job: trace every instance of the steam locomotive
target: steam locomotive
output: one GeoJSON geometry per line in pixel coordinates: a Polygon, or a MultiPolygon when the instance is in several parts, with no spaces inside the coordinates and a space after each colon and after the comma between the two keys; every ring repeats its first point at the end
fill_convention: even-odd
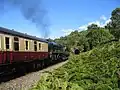
{"type": "Polygon", "coordinates": [[[65,50],[64,46],[61,45],[54,42],[50,42],[45,39],[40,38],[26,34],[22,33],[12,30],[6,28],[0,27],[0,74],[5,72],[12,71],[18,71],[16,70],[23,71],[28,71],[32,69],[40,69],[47,65],[56,63],[57,62],[64,61],[62,60],[67,60],[69,56],[69,53],[65,50]]]}

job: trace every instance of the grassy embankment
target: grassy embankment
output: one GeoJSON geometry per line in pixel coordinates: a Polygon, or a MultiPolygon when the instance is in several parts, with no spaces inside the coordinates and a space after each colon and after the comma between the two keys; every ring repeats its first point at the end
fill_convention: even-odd
{"type": "Polygon", "coordinates": [[[118,76],[116,73],[120,68],[120,43],[118,42],[111,42],[113,43],[106,44],[102,46],[95,48],[90,51],[83,53],[82,53],[79,55],[71,55],[68,63],[57,69],[52,72],[47,72],[40,80],[32,89],[33,90],[119,90],[118,87],[118,76]]]}

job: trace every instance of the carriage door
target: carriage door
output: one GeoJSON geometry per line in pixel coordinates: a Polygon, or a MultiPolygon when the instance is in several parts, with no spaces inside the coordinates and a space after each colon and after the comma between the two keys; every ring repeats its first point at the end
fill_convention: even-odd
{"type": "Polygon", "coordinates": [[[9,63],[10,61],[10,50],[9,52],[10,48],[10,38],[9,37],[5,37],[5,41],[6,53],[6,63],[9,63]]]}

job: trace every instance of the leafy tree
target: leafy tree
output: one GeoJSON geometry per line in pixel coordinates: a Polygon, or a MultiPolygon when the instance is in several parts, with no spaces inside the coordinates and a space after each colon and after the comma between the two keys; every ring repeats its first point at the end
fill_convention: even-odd
{"type": "Polygon", "coordinates": [[[95,29],[83,31],[80,32],[76,31],[70,32],[72,33],[67,36],[63,37],[62,37],[58,39],[55,39],[56,42],[61,44],[65,46],[66,46],[68,51],[72,51],[72,49],[77,48],[82,52],[85,52],[93,48],[94,47],[95,47],[99,44],[103,42],[108,41],[112,38],[114,37],[109,33],[110,32],[106,29],[104,29],[98,28],[100,29],[95,29]]]}
{"type": "Polygon", "coordinates": [[[110,31],[118,41],[120,38],[120,8],[115,8],[117,9],[113,10],[111,16],[112,16],[111,19],[111,23],[109,23],[109,29],[110,31]]]}
{"type": "Polygon", "coordinates": [[[111,27],[112,29],[112,22],[111,21],[108,23],[107,24],[105,27],[105,29],[109,29],[109,31],[111,27]]]}
{"type": "Polygon", "coordinates": [[[79,48],[78,49],[82,52],[88,51],[89,49],[89,45],[87,40],[86,35],[88,32],[89,31],[84,31],[80,32],[80,35],[78,40],[77,41],[75,46],[79,48]]]}
{"type": "Polygon", "coordinates": [[[87,30],[99,29],[98,25],[96,24],[92,24],[87,27],[89,29],[87,30]]]}
{"type": "Polygon", "coordinates": [[[60,39],[55,39],[55,42],[59,43],[66,46],[68,51],[71,51],[71,48],[76,47],[76,43],[78,42],[80,35],[80,34],[77,30],[72,32],[71,33],[70,35],[63,37],[58,38],[60,39]]]}
{"type": "Polygon", "coordinates": [[[98,30],[93,30],[89,31],[89,33],[85,36],[88,38],[88,42],[91,50],[92,49],[94,48],[92,47],[95,47],[103,42],[105,42],[110,40],[114,37],[109,33],[109,31],[104,29],[100,29],[98,30]]]}

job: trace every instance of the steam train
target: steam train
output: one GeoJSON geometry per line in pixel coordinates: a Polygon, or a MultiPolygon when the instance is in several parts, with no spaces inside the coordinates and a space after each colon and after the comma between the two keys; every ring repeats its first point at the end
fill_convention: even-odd
{"type": "Polygon", "coordinates": [[[35,68],[37,69],[41,69],[42,68],[46,65],[52,64],[58,62],[69,59],[68,58],[69,54],[65,49],[64,46],[61,45],[54,42],[49,42],[48,40],[40,38],[26,34],[22,33],[12,30],[6,28],[0,27],[0,74],[1,74],[8,71],[15,71],[19,70],[24,72],[26,70],[28,71],[35,68]]]}

